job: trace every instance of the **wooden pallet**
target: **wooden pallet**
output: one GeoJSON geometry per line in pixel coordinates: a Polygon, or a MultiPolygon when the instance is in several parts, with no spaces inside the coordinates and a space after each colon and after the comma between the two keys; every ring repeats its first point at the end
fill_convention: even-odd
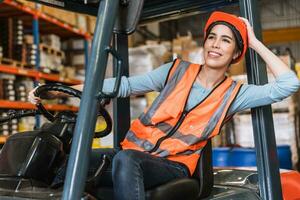
{"type": "Polygon", "coordinates": [[[0,58],[0,64],[6,65],[10,66],[21,67],[23,66],[21,62],[6,58],[2,58],[4,57],[0,58]]]}
{"type": "Polygon", "coordinates": [[[63,51],[61,51],[54,49],[53,48],[49,46],[44,44],[40,44],[40,50],[49,53],[47,54],[51,54],[59,57],[64,57],[65,55],[63,51]]]}
{"type": "Polygon", "coordinates": [[[22,68],[33,68],[34,66],[30,64],[21,62],[7,58],[5,58],[1,57],[0,60],[0,64],[10,66],[22,68]]]}

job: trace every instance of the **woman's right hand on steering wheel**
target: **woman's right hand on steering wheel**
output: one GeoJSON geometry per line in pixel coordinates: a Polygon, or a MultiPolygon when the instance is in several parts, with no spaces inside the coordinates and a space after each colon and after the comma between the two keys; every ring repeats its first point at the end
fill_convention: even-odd
{"type": "Polygon", "coordinates": [[[36,105],[37,104],[42,100],[38,97],[36,97],[34,93],[35,93],[35,90],[40,86],[38,86],[36,87],[29,92],[28,95],[28,101],[31,103],[36,105]]]}
{"type": "MultiPolygon", "coordinates": [[[[35,97],[35,92],[38,87],[42,85],[40,83],[39,85],[30,91],[28,95],[28,101],[31,103],[36,105],[37,104],[41,102],[41,98],[36,96],[35,97]]],[[[59,92],[53,91],[48,91],[46,95],[43,95],[42,99],[54,99],[60,97],[60,96],[59,92]]]]}

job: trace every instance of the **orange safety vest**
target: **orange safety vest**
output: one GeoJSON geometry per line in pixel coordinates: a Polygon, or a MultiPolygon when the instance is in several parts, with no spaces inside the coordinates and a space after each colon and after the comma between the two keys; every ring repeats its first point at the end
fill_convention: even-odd
{"type": "Polygon", "coordinates": [[[152,104],[138,119],[134,120],[125,138],[121,143],[122,149],[133,149],[150,153],[156,156],[162,157],[185,164],[189,169],[190,173],[193,174],[202,149],[206,144],[208,139],[218,134],[224,122],[227,118],[226,115],[229,108],[238,93],[241,84],[234,81],[227,77],[220,83],[199,103],[187,112],[185,108],[192,86],[202,66],[177,59],[174,63],[169,72],[167,80],[164,88],[152,104]]]}

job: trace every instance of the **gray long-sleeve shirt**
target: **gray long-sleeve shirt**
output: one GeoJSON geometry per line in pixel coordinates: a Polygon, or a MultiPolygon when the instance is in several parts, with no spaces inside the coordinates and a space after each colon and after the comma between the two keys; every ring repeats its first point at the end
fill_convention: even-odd
{"type": "MultiPolygon", "coordinates": [[[[265,105],[274,103],[280,101],[289,96],[298,90],[300,86],[300,83],[296,75],[291,71],[278,76],[274,82],[263,85],[243,84],[238,94],[228,112],[229,115],[243,110],[251,108],[265,105]]],[[[167,63],[150,72],[146,73],[143,75],[128,77],[122,77],[120,88],[118,95],[118,97],[127,97],[131,95],[135,95],[144,94],[151,91],[156,91],[160,92],[163,88],[169,71],[173,63],[167,63]]],[[[188,99],[187,106],[187,110],[193,107],[197,104],[209,93],[211,89],[207,89],[203,87],[198,83],[194,82],[188,99]]],[[[104,92],[109,92],[113,90],[114,82],[114,78],[110,78],[105,80],[103,88],[104,92]]]]}

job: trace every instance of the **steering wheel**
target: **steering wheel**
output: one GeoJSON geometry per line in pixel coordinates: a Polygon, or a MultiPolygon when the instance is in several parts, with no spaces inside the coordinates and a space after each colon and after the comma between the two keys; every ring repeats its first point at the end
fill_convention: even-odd
{"type": "MultiPolygon", "coordinates": [[[[80,99],[82,94],[82,92],[68,86],[57,83],[52,83],[54,84],[48,84],[40,86],[35,90],[34,95],[41,98],[45,97],[47,92],[51,91],[55,91],[62,92],[71,96],[76,97],[80,99]]],[[[108,112],[104,107],[105,105],[109,103],[109,99],[102,98],[100,102],[99,100],[98,109],[98,116],[102,116],[103,117],[105,122],[106,122],[106,128],[103,130],[97,132],[96,131],[94,136],[95,138],[104,137],[110,133],[112,129],[112,120],[109,113],[108,112]]],[[[47,110],[41,102],[36,105],[39,112],[41,112],[48,120],[52,122],[55,120],[55,116],[47,110]]]]}

